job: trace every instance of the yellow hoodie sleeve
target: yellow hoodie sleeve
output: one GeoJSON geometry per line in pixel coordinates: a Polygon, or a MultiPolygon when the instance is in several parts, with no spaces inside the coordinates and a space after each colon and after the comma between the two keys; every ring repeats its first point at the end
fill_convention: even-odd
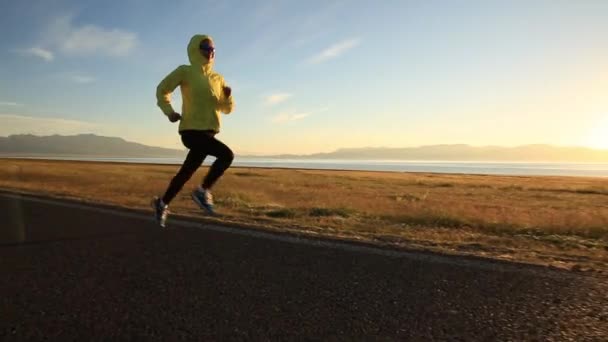
{"type": "Polygon", "coordinates": [[[161,109],[166,116],[174,112],[175,112],[171,105],[171,95],[175,88],[180,85],[183,79],[184,69],[183,65],[177,68],[164,78],[159,84],[157,88],[156,94],[157,100],[157,104],[161,109]]]}
{"type": "MultiPolygon", "coordinates": [[[[221,96],[218,106],[220,111],[226,114],[230,114],[233,110],[234,106],[234,101],[232,93],[229,97],[224,97],[223,90],[221,96]]],[[[222,89],[226,86],[228,86],[222,77],[221,81],[222,89]]]]}

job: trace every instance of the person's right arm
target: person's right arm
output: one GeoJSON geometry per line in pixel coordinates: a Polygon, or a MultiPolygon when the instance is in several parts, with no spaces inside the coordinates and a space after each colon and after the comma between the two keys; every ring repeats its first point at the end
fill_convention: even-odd
{"type": "Polygon", "coordinates": [[[180,85],[183,80],[184,70],[185,66],[182,65],[177,68],[168,75],[161,81],[157,87],[156,95],[157,99],[157,104],[165,115],[168,117],[171,122],[179,121],[180,115],[175,112],[171,104],[171,95],[175,88],[180,85]]]}

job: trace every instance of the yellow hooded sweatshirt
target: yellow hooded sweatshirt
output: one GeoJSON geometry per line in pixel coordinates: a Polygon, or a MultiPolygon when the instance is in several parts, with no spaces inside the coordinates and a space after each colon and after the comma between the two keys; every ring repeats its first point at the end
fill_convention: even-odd
{"type": "Polygon", "coordinates": [[[226,98],[223,92],[223,87],[227,86],[222,76],[212,70],[212,62],[203,56],[199,49],[200,43],[206,39],[213,40],[208,35],[195,35],[191,39],[187,49],[190,65],[181,65],[164,78],[157,87],[157,104],[166,116],[174,112],[170,102],[172,93],[178,85],[182,95],[182,115],[178,131],[191,130],[211,130],[216,132],[220,131],[221,122],[220,111],[226,114],[232,112],[234,104],[232,95],[226,98]]]}

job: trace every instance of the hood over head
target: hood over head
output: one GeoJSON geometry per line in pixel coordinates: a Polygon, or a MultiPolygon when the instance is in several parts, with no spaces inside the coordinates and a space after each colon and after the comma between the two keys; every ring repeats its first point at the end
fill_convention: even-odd
{"type": "Polygon", "coordinates": [[[210,36],[202,34],[197,34],[192,37],[188,45],[187,50],[189,60],[192,66],[197,66],[201,67],[206,70],[210,70],[213,64],[213,61],[211,61],[202,55],[200,51],[200,44],[203,40],[207,39],[213,42],[213,40],[210,36]]]}

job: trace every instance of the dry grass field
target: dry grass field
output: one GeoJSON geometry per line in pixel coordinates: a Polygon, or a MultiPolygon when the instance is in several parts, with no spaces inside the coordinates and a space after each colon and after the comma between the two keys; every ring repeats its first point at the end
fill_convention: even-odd
{"type": "MultiPolygon", "coordinates": [[[[410,249],[420,249],[457,254],[465,254],[551,265],[565,268],[603,270],[608,262],[608,179],[575,177],[499,176],[439,174],[248,168],[230,168],[214,189],[216,206],[222,216],[218,218],[204,217],[190,199],[190,192],[202,178],[208,168],[202,167],[171,205],[171,211],[178,215],[198,217],[203,220],[257,228],[350,239],[410,249]]],[[[31,160],[1,159],[0,164],[0,189],[148,210],[151,196],[162,193],[179,166],[31,160]]]]}

